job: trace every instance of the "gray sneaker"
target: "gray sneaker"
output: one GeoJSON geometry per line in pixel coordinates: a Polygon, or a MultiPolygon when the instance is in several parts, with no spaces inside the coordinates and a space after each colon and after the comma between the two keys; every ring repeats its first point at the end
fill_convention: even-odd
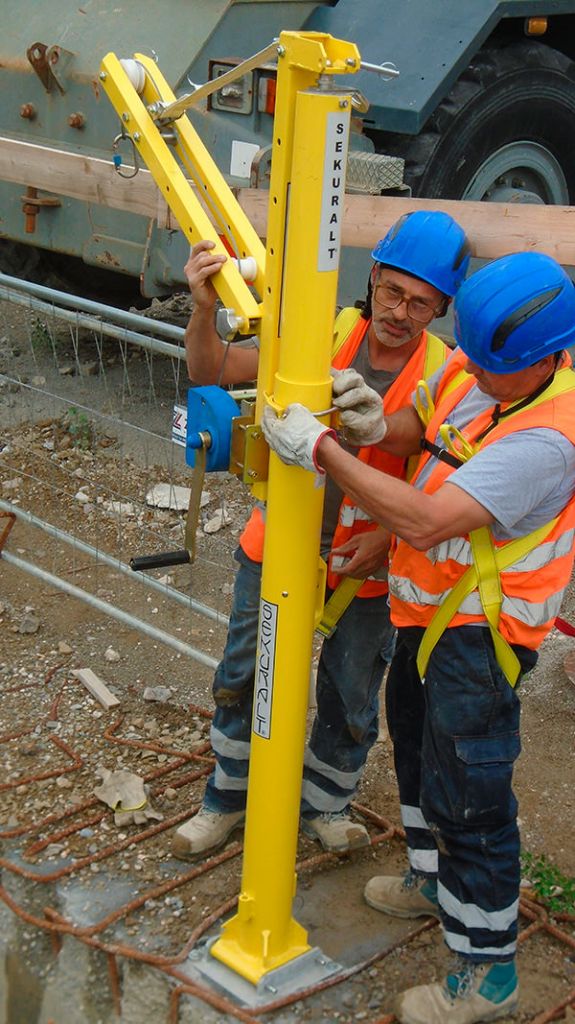
{"type": "Polygon", "coordinates": [[[177,858],[183,860],[194,860],[198,857],[209,853],[223,845],[234,830],[243,826],[245,818],[245,811],[229,813],[216,813],[202,806],[197,814],[179,827],[173,837],[171,852],[177,858]]]}
{"type": "Polygon", "coordinates": [[[415,918],[421,916],[440,916],[437,900],[437,884],[435,880],[416,875],[409,871],[404,877],[390,876],[376,876],[369,881],[364,890],[364,898],[371,907],[389,915],[402,918],[415,918]]]}
{"type": "Polygon", "coordinates": [[[342,852],[367,846],[370,844],[370,838],[366,828],[362,824],[353,821],[349,815],[344,812],[338,813],[324,813],[310,819],[302,818],[301,823],[302,831],[311,838],[319,840],[323,848],[329,852],[342,852]]]}

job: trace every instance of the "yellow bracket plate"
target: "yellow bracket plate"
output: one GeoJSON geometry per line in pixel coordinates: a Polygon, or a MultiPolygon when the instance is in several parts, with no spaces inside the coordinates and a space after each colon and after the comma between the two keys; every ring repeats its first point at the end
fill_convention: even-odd
{"type": "Polygon", "coordinates": [[[260,426],[254,424],[246,429],[245,462],[243,480],[249,484],[267,482],[269,469],[269,448],[260,426]]]}
{"type": "Polygon", "coordinates": [[[228,471],[233,475],[243,479],[244,472],[245,454],[246,431],[249,425],[253,425],[254,418],[253,413],[250,415],[244,415],[232,418],[231,429],[230,462],[228,471]]]}
{"type": "Polygon", "coordinates": [[[255,425],[253,415],[234,417],[232,423],[231,452],[229,472],[239,477],[248,485],[264,482],[268,480],[269,454],[269,448],[259,425],[255,425]]]}
{"type": "Polygon", "coordinates": [[[358,48],[354,44],[323,33],[310,32],[306,33],[285,31],[280,34],[280,58],[284,49],[289,66],[320,74],[343,74],[356,73],[360,66],[361,58],[358,48]]]}

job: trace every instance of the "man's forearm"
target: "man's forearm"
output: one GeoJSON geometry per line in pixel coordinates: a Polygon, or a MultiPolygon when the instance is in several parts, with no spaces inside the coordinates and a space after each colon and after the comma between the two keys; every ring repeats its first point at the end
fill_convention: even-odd
{"type": "Polygon", "coordinates": [[[326,435],[320,439],[315,451],[317,462],[346,494],[374,520],[419,550],[426,550],[446,539],[456,536],[464,536],[472,530],[493,522],[493,516],[477,501],[456,485],[447,482],[433,494],[418,490],[405,482],[365,464],[343,450],[331,436],[326,435]]]}
{"type": "Polygon", "coordinates": [[[405,457],[421,453],[421,439],[423,435],[423,426],[413,406],[408,405],[385,417],[387,429],[384,438],[376,447],[391,454],[405,457]]]}
{"type": "Polygon", "coordinates": [[[425,518],[425,506],[428,496],[416,490],[405,482],[367,465],[342,449],[334,439],[328,436],[321,439],[316,450],[316,458],[320,465],[342,490],[347,495],[373,519],[389,531],[412,541],[414,532],[425,518]]]}
{"type": "Polygon", "coordinates": [[[238,384],[255,380],[258,372],[259,350],[255,347],[244,348],[232,343],[228,346],[223,343],[215,330],[214,311],[204,307],[199,307],[193,311],[187,327],[185,337],[187,368],[190,379],[195,383],[202,385],[217,384],[222,386],[238,384]]]}
{"type": "Polygon", "coordinates": [[[199,385],[212,384],[216,382],[221,368],[225,350],[216,332],[214,318],[216,310],[196,307],[192,313],[185,332],[186,363],[190,379],[199,385]]]}

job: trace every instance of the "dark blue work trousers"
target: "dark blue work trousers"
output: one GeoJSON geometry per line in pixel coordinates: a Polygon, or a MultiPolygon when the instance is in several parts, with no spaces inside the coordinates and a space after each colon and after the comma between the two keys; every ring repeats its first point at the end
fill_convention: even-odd
{"type": "MultiPolygon", "coordinates": [[[[410,864],[414,872],[438,879],[438,896],[445,939],[450,949],[478,963],[511,960],[515,953],[520,878],[517,804],[512,787],[513,765],[520,752],[520,704],[516,691],[509,685],[496,660],[489,630],[481,626],[463,626],[446,629],[431,656],[422,685],[415,661],[423,633],[421,628],[403,627],[398,630],[396,649],[387,680],[386,705],[389,731],[393,741],[403,823],[406,831],[410,864]]],[[[534,666],[538,655],[524,647],[514,647],[524,673],[534,666]]]]}
{"type": "MultiPolygon", "coordinates": [[[[378,695],[386,666],[392,656],[395,631],[390,622],[386,595],[379,597],[353,600],[340,620],[333,636],[324,641],[317,674],[317,711],[306,755],[302,796],[302,816],[312,817],[320,813],[336,813],[346,810],[354,796],[368,753],[378,735],[378,695]]],[[[213,686],[215,709],[211,732],[211,739],[217,765],[208,780],[204,802],[208,809],[221,813],[242,810],[246,803],[256,651],[261,582],[261,564],[251,561],[239,547],[235,557],[239,561],[227,639],[222,660],[216,670],[213,686]]]]}

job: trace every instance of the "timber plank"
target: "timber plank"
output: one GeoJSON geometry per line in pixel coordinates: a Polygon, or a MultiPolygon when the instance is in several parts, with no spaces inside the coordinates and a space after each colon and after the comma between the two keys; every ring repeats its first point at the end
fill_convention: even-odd
{"type": "MultiPolygon", "coordinates": [[[[575,207],[522,204],[495,204],[466,201],[409,199],[395,197],[346,195],[342,240],[344,245],[371,249],[396,219],[404,213],[419,209],[443,210],[451,214],[468,233],[474,256],[490,259],[514,252],[531,250],[546,253],[565,265],[575,265],[575,207]]],[[[123,179],[116,174],[111,161],[44,147],[8,138],[0,138],[0,179],[41,189],[48,192],[153,218],[162,227],[175,227],[173,218],[149,171],[143,169],[132,179],[123,179]]],[[[264,190],[240,189],[235,191],[240,203],[260,237],[265,237],[269,193],[264,190]]]]}

